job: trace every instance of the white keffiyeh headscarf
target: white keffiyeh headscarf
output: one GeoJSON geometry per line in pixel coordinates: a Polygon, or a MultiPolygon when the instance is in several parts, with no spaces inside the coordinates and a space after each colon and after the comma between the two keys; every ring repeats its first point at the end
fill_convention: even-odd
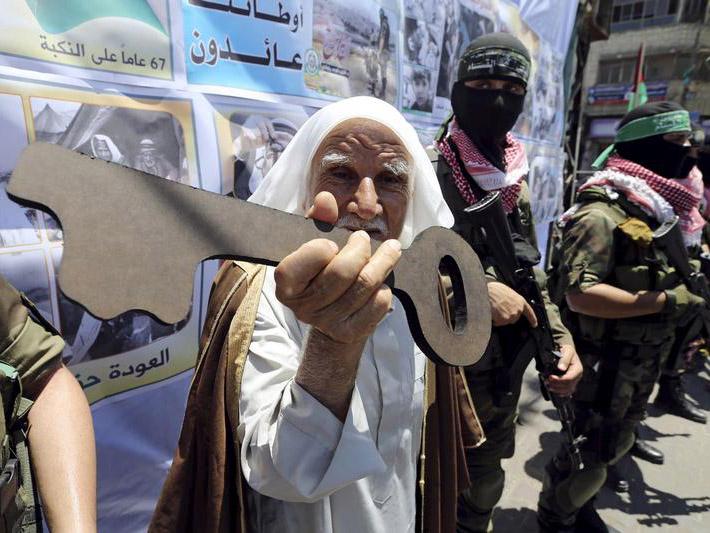
{"type": "Polygon", "coordinates": [[[321,109],[308,119],[298,131],[278,160],[251,196],[248,201],[295,214],[304,215],[308,207],[310,189],[309,185],[311,162],[318,148],[329,133],[342,122],[356,118],[369,119],[385,125],[400,138],[411,159],[410,184],[410,198],[399,240],[404,248],[409,247],[416,235],[431,226],[452,227],[454,218],[444,200],[432,165],[413,128],[393,106],[374,97],[359,96],[338,101],[321,109]]]}

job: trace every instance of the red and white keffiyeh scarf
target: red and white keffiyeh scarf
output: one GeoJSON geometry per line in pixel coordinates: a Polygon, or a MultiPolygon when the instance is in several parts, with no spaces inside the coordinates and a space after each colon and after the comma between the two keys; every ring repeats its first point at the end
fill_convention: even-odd
{"type": "Polygon", "coordinates": [[[506,147],[504,153],[506,172],[502,171],[490,163],[453,119],[449,125],[448,134],[440,141],[435,143],[436,147],[452,170],[454,181],[462,197],[470,205],[481,199],[476,197],[459,164],[453,149],[450,143],[455,144],[466,172],[484,192],[500,190],[504,211],[510,214],[516,205],[521,189],[521,182],[529,172],[529,168],[524,146],[509,133],[506,136],[506,147]]]}
{"type": "Polygon", "coordinates": [[[702,193],[697,187],[692,174],[684,180],[667,179],[638,164],[623,158],[615,154],[609,158],[604,170],[597,172],[580,188],[579,192],[594,186],[608,187],[623,193],[627,199],[638,206],[661,223],[669,221],[677,214],[686,245],[695,245],[700,243],[701,232],[705,222],[699,211],[702,193]]]}

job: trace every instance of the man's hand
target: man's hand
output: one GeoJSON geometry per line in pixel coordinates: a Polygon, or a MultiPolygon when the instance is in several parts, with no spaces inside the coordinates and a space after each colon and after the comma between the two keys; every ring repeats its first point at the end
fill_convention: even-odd
{"type": "Polygon", "coordinates": [[[681,326],[686,325],[706,311],[708,306],[705,300],[701,297],[694,294],[684,285],[680,285],[674,289],[664,291],[668,302],[664,305],[668,311],[667,315],[669,319],[675,321],[681,326]]]}
{"type": "Polygon", "coordinates": [[[371,256],[370,237],[365,231],[357,231],[351,235],[345,247],[340,252],[332,241],[321,239],[310,241],[285,258],[276,269],[276,295],[279,301],[291,309],[299,320],[311,325],[333,340],[341,343],[352,344],[368,337],[391,307],[392,297],[391,289],[382,285],[401,255],[399,242],[395,240],[387,241],[371,256]]]}
{"type": "Polygon", "coordinates": [[[563,397],[570,396],[573,394],[577,384],[582,377],[583,367],[581,362],[573,346],[569,345],[560,345],[561,357],[557,366],[559,370],[565,373],[560,376],[552,375],[547,380],[547,385],[550,392],[563,397]]]}
{"type": "MultiPolygon", "coordinates": [[[[299,320],[312,326],[338,343],[351,344],[364,340],[371,334],[392,305],[392,292],[383,283],[401,256],[401,244],[396,240],[385,241],[372,255],[370,237],[365,231],[357,231],[352,234],[347,243],[341,250],[331,241],[324,239],[316,239],[305,244],[284,259],[278,266],[275,273],[276,295],[279,301],[291,309],[299,320]]],[[[316,198],[314,208],[308,213],[315,218],[331,223],[330,208],[335,200],[330,193],[322,193],[316,198]],[[319,205],[328,202],[327,208],[319,205]]]]}
{"type": "Polygon", "coordinates": [[[492,320],[494,326],[502,326],[516,323],[523,314],[532,327],[537,327],[537,319],[532,308],[521,295],[501,282],[492,281],[487,284],[489,301],[491,306],[492,320]]]}
{"type": "MultiPolygon", "coordinates": [[[[352,234],[347,244],[341,250],[331,241],[322,238],[310,241],[288,256],[279,264],[275,271],[276,295],[279,301],[291,309],[299,320],[312,326],[295,381],[331,411],[342,422],[346,418],[359,363],[366,340],[392,306],[392,292],[382,284],[401,256],[399,241],[394,240],[386,241],[372,255],[369,235],[361,230],[352,234]]],[[[315,197],[314,204],[306,216],[333,224],[338,220],[338,209],[334,196],[328,192],[321,192],[315,197]]]]}

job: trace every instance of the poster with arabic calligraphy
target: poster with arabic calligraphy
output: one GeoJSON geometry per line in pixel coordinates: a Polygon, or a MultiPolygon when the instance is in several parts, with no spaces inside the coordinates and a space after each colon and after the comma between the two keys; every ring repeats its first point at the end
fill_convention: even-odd
{"type": "MultiPolygon", "coordinates": [[[[0,115],[14,123],[13,131],[3,131],[5,142],[0,154],[0,272],[38,304],[40,311],[61,332],[66,344],[61,357],[78,379],[90,402],[144,386],[180,374],[194,365],[199,329],[199,312],[192,312],[177,324],[165,325],[142,313],[128,312],[106,321],[96,319],[82,307],[64,296],[57,281],[63,246],[63,234],[58,222],[45,212],[22,207],[8,197],[5,190],[12,169],[22,147],[34,140],[55,143],[105,160],[132,167],[178,182],[199,186],[191,101],[163,94],[160,98],[118,95],[0,78],[0,115]]],[[[200,302],[199,282],[195,291],[195,301],[200,302]]]]}
{"type": "MultiPolygon", "coordinates": [[[[61,330],[67,345],[62,355],[91,402],[98,455],[98,530],[119,533],[145,532],[175,449],[198,348],[198,339],[218,261],[204,261],[196,272],[191,313],[177,324],[163,325],[140,313],[129,313],[101,322],[63,295],[56,275],[61,266],[64,234],[58,222],[43,212],[16,204],[4,193],[21,148],[36,140],[55,143],[119,164],[128,165],[186,185],[243,198],[250,194],[312,112],[336,99],[371,94],[394,104],[414,126],[423,145],[430,145],[450,107],[449,98],[459,56],[472,39],[498,29],[516,34],[530,49],[534,63],[524,110],[515,129],[528,151],[533,214],[538,223],[559,214],[564,156],[561,146],[564,105],[562,72],[579,3],[575,0],[541,1],[467,0],[0,0],[0,272],[35,301],[40,312],[61,330]]],[[[539,237],[547,229],[544,223],[537,226],[539,237]]]]}
{"type": "Polygon", "coordinates": [[[304,96],[309,95],[303,80],[305,64],[309,55],[312,20],[312,9],[311,0],[233,0],[228,1],[183,0],[184,46],[187,82],[196,85],[223,87],[304,96]]]}
{"type": "Polygon", "coordinates": [[[172,50],[170,30],[168,0],[124,0],[120,2],[109,0],[62,0],[4,0],[0,20],[0,54],[30,59],[67,66],[133,76],[169,80],[173,79],[172,50]]]}
{"type": "Polygon", "coordinates": [[[324,95],[339,97],[366,95],[378,97],[396,106],[399,104],[399,14],[381,7],[379,2],[365,0],[355,3],[348,0],[313,0],[313,43],[307,59],[305,78],[308,87],[324,95]]]}

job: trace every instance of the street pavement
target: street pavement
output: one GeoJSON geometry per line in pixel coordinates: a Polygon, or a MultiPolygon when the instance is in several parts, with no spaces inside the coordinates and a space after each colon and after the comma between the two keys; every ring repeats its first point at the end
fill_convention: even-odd
{"type": "MultiPolygon", "coordinates": [[[[671,531],[681,533],[710,532],[710,427],[667,414],[663,414],[650,405],[648,418],[642,428],[642,436],[665,454],[665,465],[656,465],[627,456],[620,462],[619,467],[629,480],[630,490],[625,494],[616,494],[605,486],[596,502],[596,506],[605,522],[622,533],[646,533],[671,531]]],[[[519,409],[515,457],[502,463],[506,474],[506,484],[502,498],[493,518],[494,531],[502,533],[537,533],[536,510],[544,466],[557,448],[561,437],[555,411],[550,402],[545,402],[538,392],[538,379],[532,364],[526,373],[519,409]]],[[[705,410],[710,410],[710,363],[706,360],[703,370],[684,378],[689,397],[705,410]]]]}

